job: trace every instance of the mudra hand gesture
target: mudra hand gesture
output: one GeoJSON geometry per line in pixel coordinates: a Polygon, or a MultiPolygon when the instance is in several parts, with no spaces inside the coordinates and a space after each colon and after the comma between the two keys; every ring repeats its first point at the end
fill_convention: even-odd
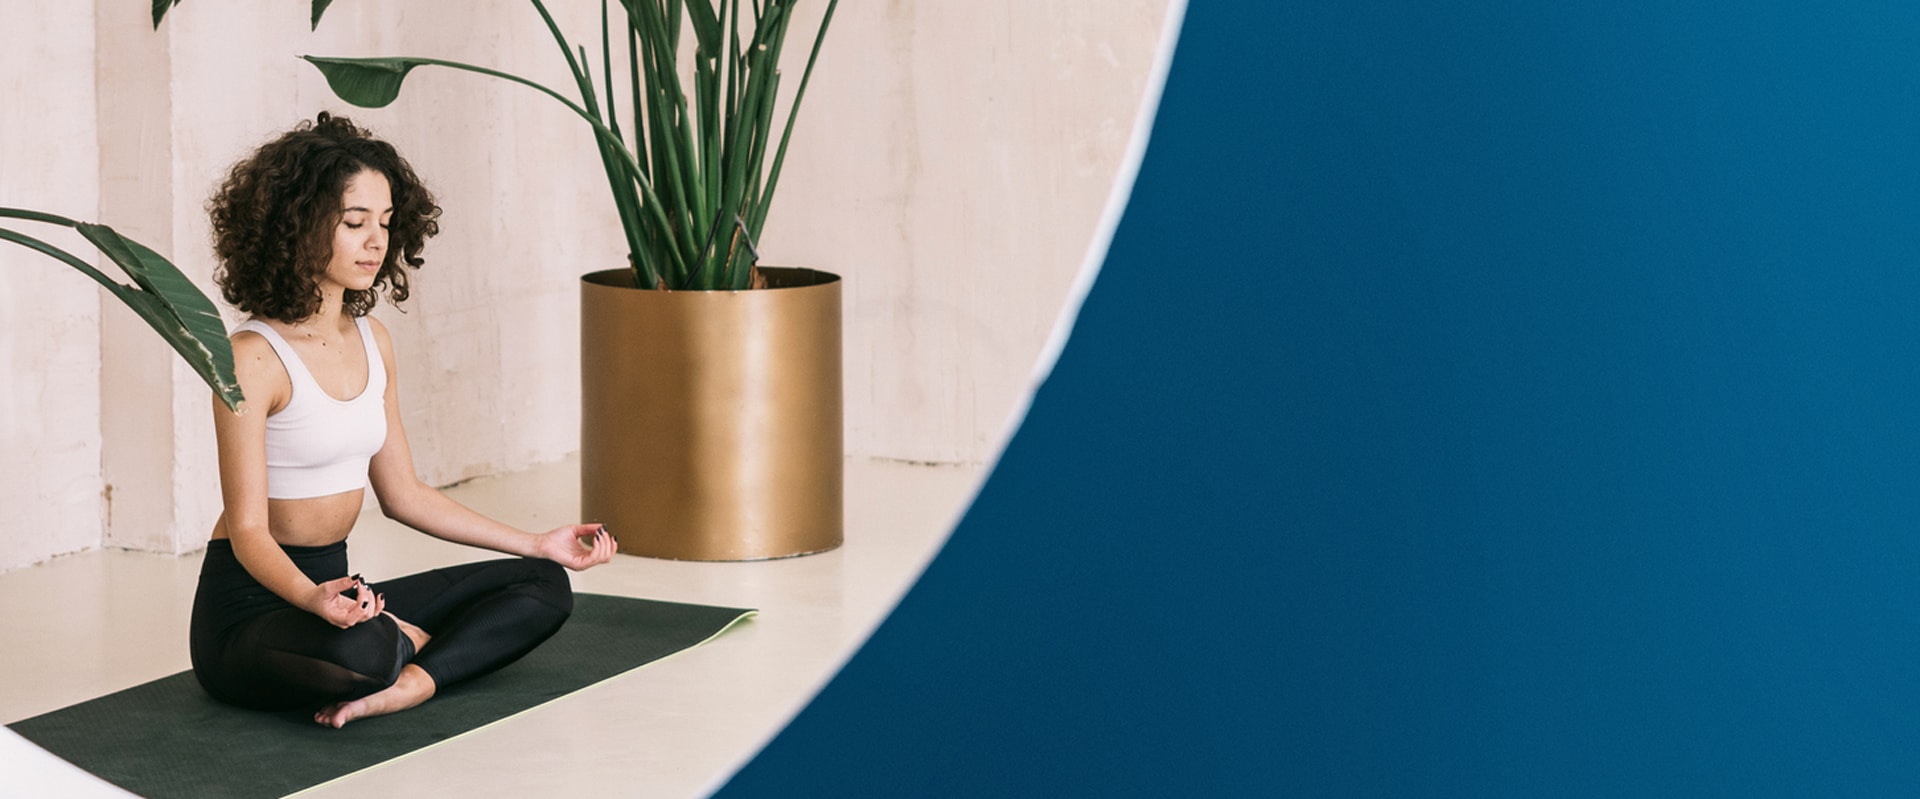
{"type": "Polygon", "coordinates": [[[574,524],[557,528],[540,535],[537,546],[539,556],[577,571],[610,561],[618,548],[617,542],[602,524],[574,524]]]}
{"type": "Polygon", "coordinates": [[[317,596],[313,606],[307,609],[338,628],[345,629],[378,616],[385,609],[384,597],[376,594],[357,576],[347,576],[315,585],[317,596]],[[354,591],[354,596],[347,596],[347,591],[354,591]]]}

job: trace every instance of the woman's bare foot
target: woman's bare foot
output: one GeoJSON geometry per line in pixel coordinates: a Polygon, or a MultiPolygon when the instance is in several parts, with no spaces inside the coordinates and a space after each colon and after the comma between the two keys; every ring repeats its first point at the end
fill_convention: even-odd
{"type": "Polygon", "coordinates": [[[363,698],[329,705],[313,716],[317,723],[339,729],[352,720],[394,713],[419,705],[434,695],[436,688],[432,678],[417,665],[407,664],[392,686],[363,698]]]}
{"type": "Polygon", "coordinates": [[[385,613],[395,621],[402,633],[406,635],[413,643],[416,654],[423,650],[430,639],[430,635],[420,628],[389,613],[385,613]]]}

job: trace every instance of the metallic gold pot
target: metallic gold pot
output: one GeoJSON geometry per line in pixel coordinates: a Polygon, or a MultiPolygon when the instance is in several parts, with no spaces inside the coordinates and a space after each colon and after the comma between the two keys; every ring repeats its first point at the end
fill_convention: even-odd
{"type": "Polygon", "coordinates": [[[757,560],[814,553],[835,548],[843,541],[843,459],[841,289],[837,275],[808,269],[761,267],[768,288],[744,291],[654,291],[633,289],[628,269],[593,272],[582,277],[582,506],[584,521],[606,523],[625,553],[681,560],[757,560]]]}

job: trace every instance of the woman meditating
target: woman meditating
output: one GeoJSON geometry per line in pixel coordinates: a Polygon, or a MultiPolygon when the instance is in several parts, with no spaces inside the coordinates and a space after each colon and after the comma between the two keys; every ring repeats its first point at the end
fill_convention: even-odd
{"type": "Polygon", "coordinates": [[[275,139],[232,168],[210,205],[219,268],[214,277],[227,301],[252,316],[232,336],[235,372],[247,400],[242,414],[213,403],[224,511],[213,529],[190,619],[194,674],[211,696],[228,703],[259,709],[317,708],[315,721],[338,728],[357,718],[396,712],[426,701],[439,688],[496,670],[526,654],[560,628],[573,607],[566,567],[579,571],[610,560],[617,546],[601,525],[568,525],[537,535],[513,529],[452,501],[417,478],[401,421],[395,352],[386,327],[367,315],[383,291],[395,304],[408,298],[408,268],[418,268],[425,239],[438,233],[436,202],[395,149],[344,119],[324,114],[275,139]],[[438,538],[518,556],[426,572],[370,585],[349,571],[345,544],[370,485],[387,517],[438,538]]]}

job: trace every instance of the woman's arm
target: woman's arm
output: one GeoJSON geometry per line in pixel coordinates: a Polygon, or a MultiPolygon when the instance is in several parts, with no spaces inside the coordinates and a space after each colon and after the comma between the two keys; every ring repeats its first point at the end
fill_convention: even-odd
{"type": "Polygon", "coordinates": [[[371,483],[384,515],[409,527],[444,540],[520,556],[549,559],[579,571],[610,560],[617,546],[601,525],[568,525],[540,534],[529,533],[495,521],[456,502],[417,478],[399,410],[398,371],[390,337],[382,322],[369,318],[387,373],[385,404],[388,437],[370,465],[371,483]]]}
{"type": "Polygon", "coordinates": [[[265,449],[266,417],[286,404],[291,395],[290,380],[270,345],[257,333],[241,333],[233,339],[235,374],[248,401],[242,414],[233,413],[215,397],[213,407],[224,511],[220,523],[231,542],[236,558],[254,579],[287,602],[344,628],[378,615],[382,603],[369,592],[356,591],[355,598],[342,595],[359,584],[350,577],[317,585],[296,567],[272,537],[269,526],[265,449]]]}

